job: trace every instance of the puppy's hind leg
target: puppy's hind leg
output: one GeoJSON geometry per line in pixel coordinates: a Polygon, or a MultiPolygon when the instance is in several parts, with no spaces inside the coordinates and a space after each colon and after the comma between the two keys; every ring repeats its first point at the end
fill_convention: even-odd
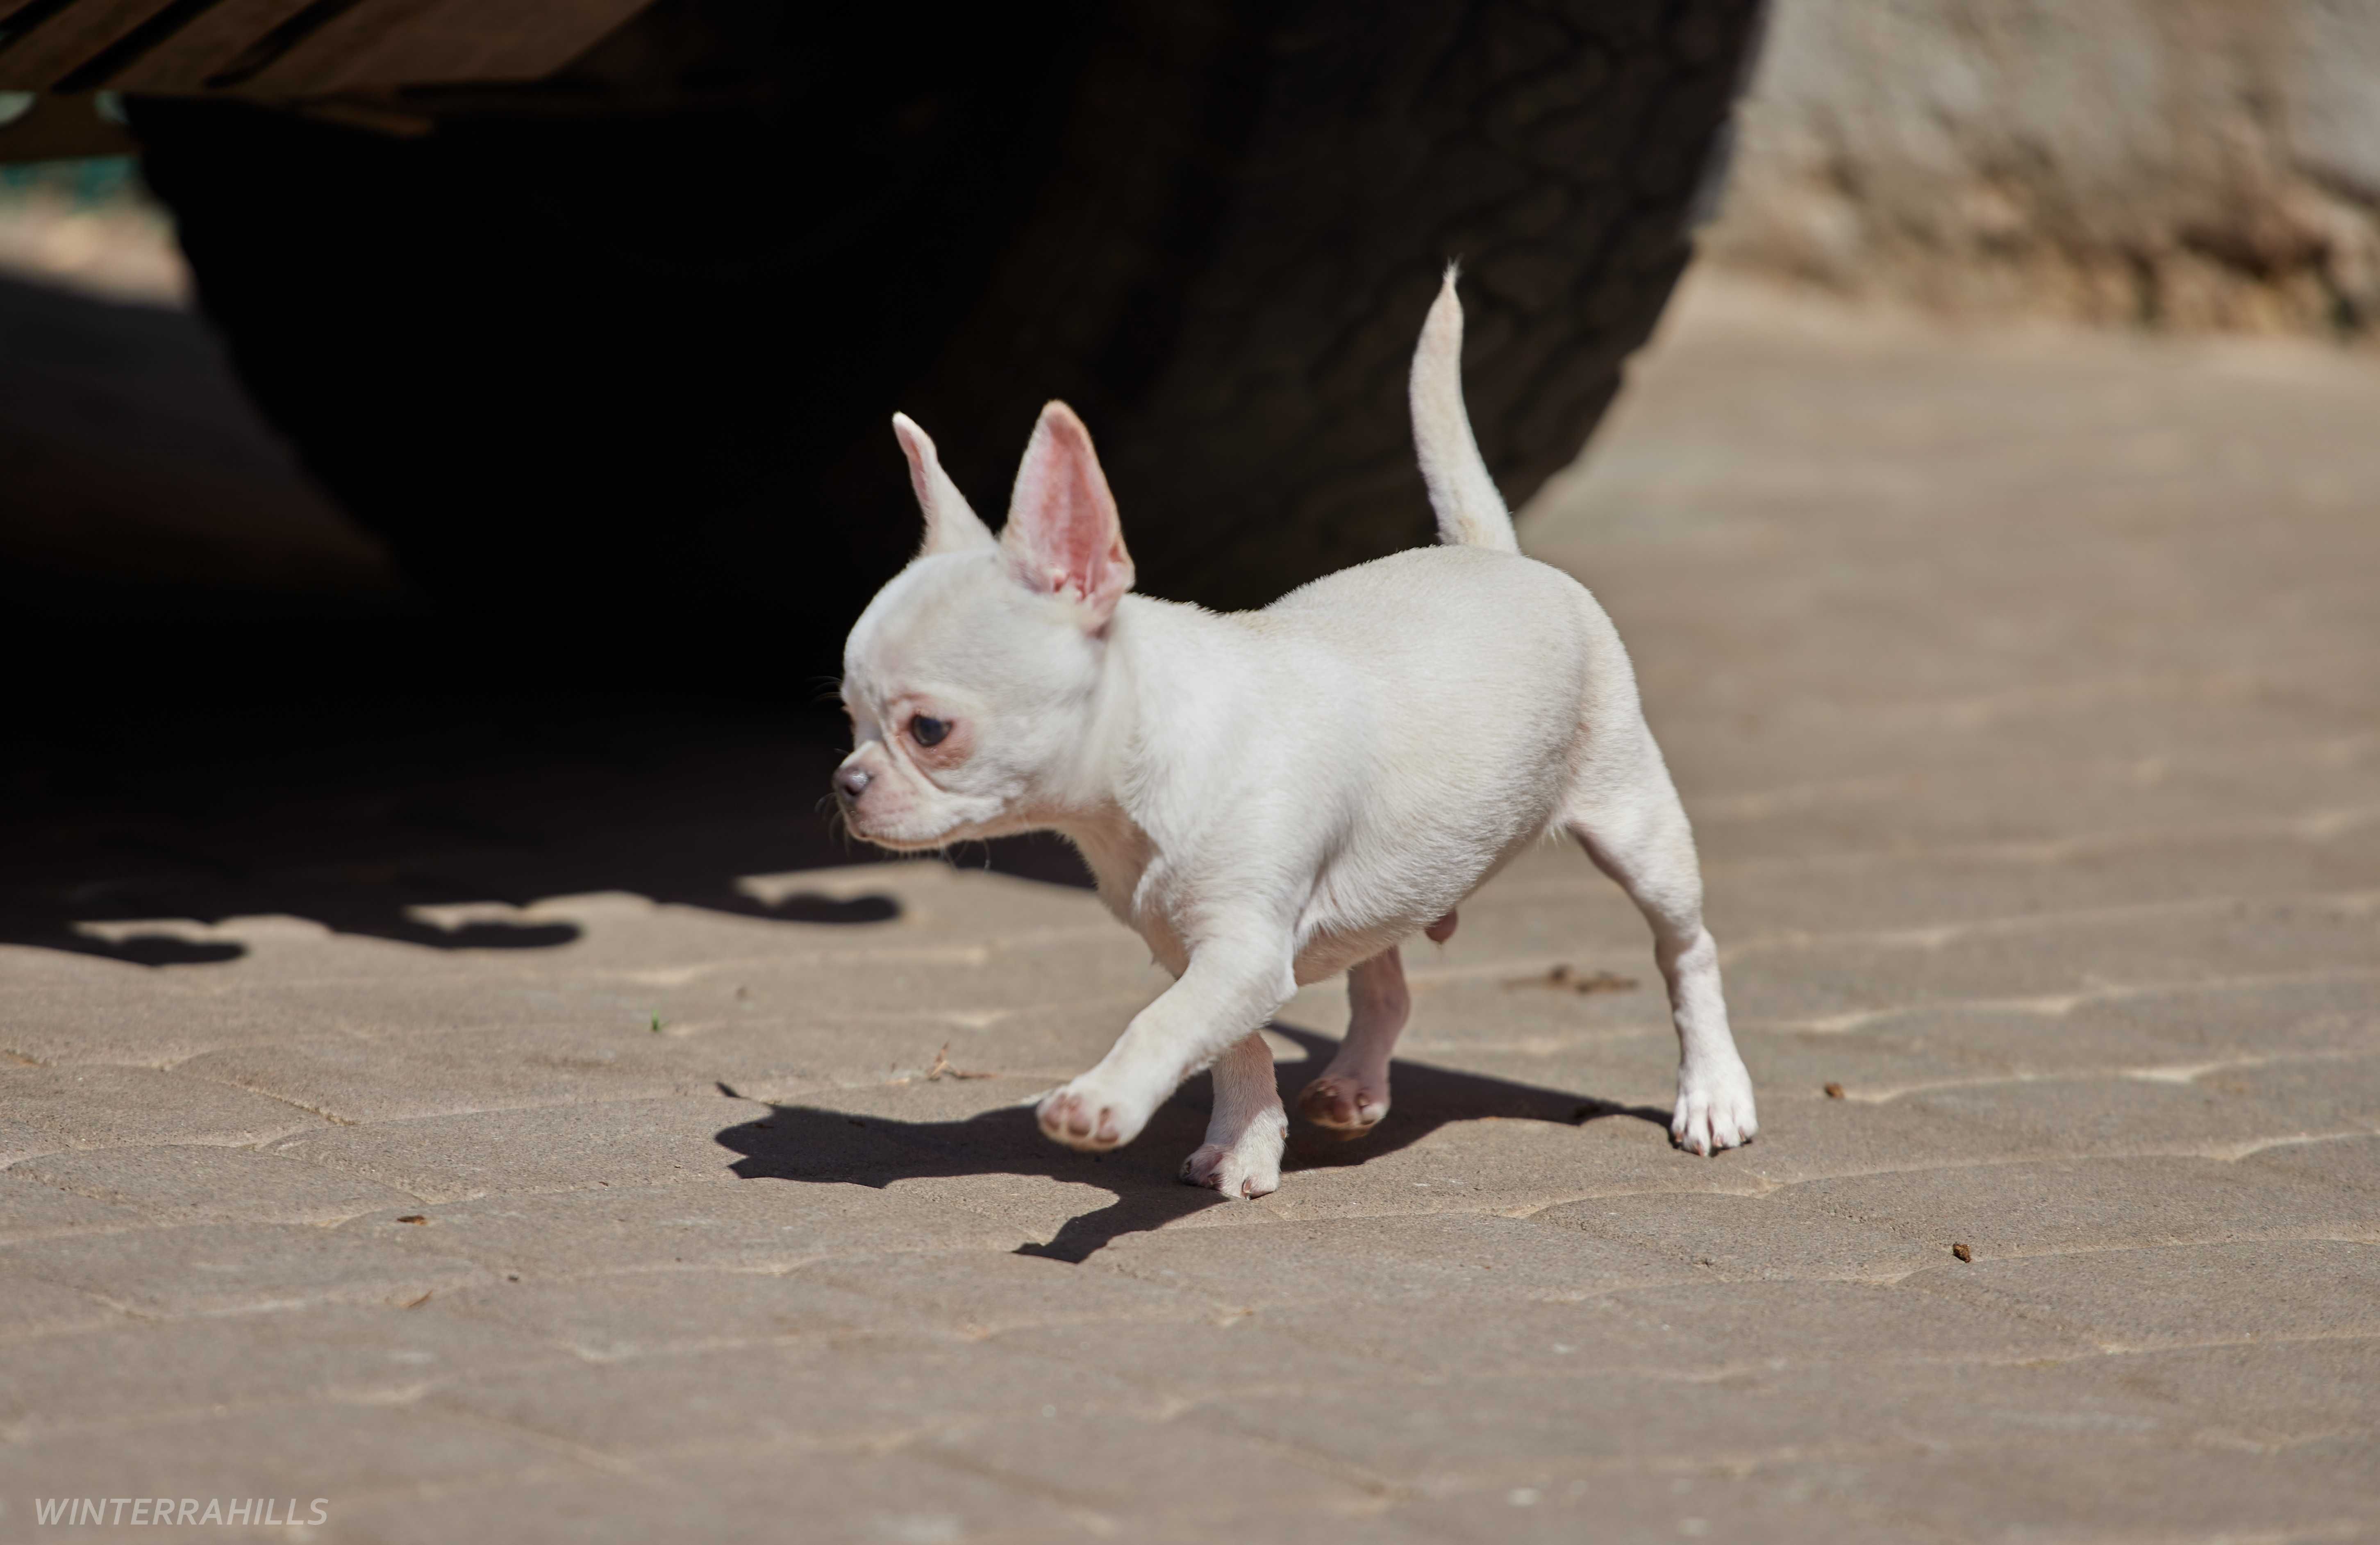
{"type": "Polygon", "coordinates": [[[1226,1196],[1252,1199],[1278,1190],[1287,1123],[1275,1084],[1272,1055],[1260,1033],[1252,1033],[1225,1051],[1211,1068],[1215,1106],[1202,1145],[1184,1161],[1179,1174],[1184,1183],[1217,1189],[1226,1196]]]}
{"type": "MultiPolygon", "coordinates": [[[[1390,1104],[1390,1065],[1394,1046],[1410,1013],[1410,999],[1398,948],[1393,947],[1351,968],[1348,975],[1351,1013],[1349,1028],[1329,1067],[1300,1094],[1299,1110],[1305,1120],[1346,1140],[1364,1136],[1387,1114],[1390,1104]]],[[[1452,912],[1431,928],[1451,933],[1452,912]]]]}
{"type": "Polygon", "coordinates": [[[1689,1151],[1706,1155],[1751,1140],[1757,1129],[1753,1087],[1728,1025],[1715,943],[1701,919],[1702,884],[1691,828],[1660,757],[1646,736],[1636,768],[1588,808],[1572,809],[1563,822],[1595,862],[1627,892],[1651,925],[1658,963],[1668,987],[1681,1052],[1677,1100],[1671,1127],[1674,1141],[1689,1151]]]}

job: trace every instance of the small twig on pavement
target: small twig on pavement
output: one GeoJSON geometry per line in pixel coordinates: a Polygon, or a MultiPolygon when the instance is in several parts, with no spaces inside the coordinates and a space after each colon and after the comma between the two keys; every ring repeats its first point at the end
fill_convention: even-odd
{"type": "Polygon", "coordinates": [[[1609,991],[1632,991],[1639,985],[1636,979],[1601,969],[1589,974],[1579,974],[1568,963],[1560,963],[1543,974],[1508,979],[1504,984],[1508,988],[1547,988],[1571,991],[1583,994],[1609,991]]]}
{"type": "Polygon", "coordinates": [[[956,1079],[978,1079],[994,1077],[993,1073],[959,1070],[952,1065],[948,1058],[949,1043],[945,1042],[938,1052],[933,1063],[925,1076],[929,1081],[936,1081],[945,1077],[956,1079]]]}

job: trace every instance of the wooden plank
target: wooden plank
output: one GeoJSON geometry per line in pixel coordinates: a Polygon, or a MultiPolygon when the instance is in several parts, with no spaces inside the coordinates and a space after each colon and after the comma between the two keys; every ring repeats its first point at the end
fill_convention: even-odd
{"type": "Polygon", "coordinates": [[[43,96],[24,115],[0,127],[0,164],[119,155],[138,153],[139,147],[125,128],[98,116],[91,95],[43,96]]]}
{"type": "Polygon", "coordinates": [[[207,79],[228,67],[268,32],[305,8],[311,0],[221,0],[105,81],[107,89],[132,92],[185,93],[202,91],[207,79]]]}
{"type": "Polygon", "coordinates": [[[0,89],[43,91],[166,6],[173,0],[83,0],[36,24],[26,35],[0,51],[0,89]]]}
{"type": "Polygon", "coordinates": [[[422,83],[528,81],[540,79],[562,67],[647,6],[650,0],[365,0],[298,44],[244,85],[244,95],[296,97],[422,83]]]}
{"type": "MultiPolygon", "coordinates": [[[[237,88],[246,95],[289,98],[416,84],[537,80],[559,69],[650,4],[651,0],[362,0],[294,43],[237,88]]],[[[310,0],[218,0],[100,83],[112,90],[162,93],[198,93],[274,30],[306,10],[310,0]]],[[[46,90],[166,8],[174,0],[74,0],[10,43],[0,42],[0,90],[46,90]]],[[[0,0],[0,41],[8,18],[44,0],[0,0]]]]}

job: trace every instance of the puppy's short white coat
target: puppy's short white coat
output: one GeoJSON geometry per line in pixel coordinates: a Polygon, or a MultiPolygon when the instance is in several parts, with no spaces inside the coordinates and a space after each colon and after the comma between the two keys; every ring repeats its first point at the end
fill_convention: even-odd
{"type": "Polygon", "coordinates": [[[1628,656],[1609,620],[1584,586],[1519,554],[1510,517],[1475,446],[1461,395],[1462,315],[1451,272],[1425,324],[1410,378],[1416,449],[1444,545],[1400,553],[1312,582],[1258,613],[1222,614],[1136,595],[1115,505],[1082,423],[1062,403],[1047,406],[1026,450],[1001,539],[978,520],[916,424],[894,419],[928,527],[922,553],[879,593],[848,637],[843,690],[857,742],[835,777],[851,829],[878,845],[907,851],[1043,828],[1064,833],[1084,852],[1106,906],[1142,935],[1176,983],[1136,1016],[1100,1063],[1041,1101],[1038,1117],[1050,1137],[1085,1150],[1128,1143],[1184,1078],[1211,1067],[1215,1113],[1183,1178],[1246,1198],[1276,1190],[1287,1125],[1260,1028],[1298,986],[1348,971],[1354,1016],[1341,1051],[1299,1100],[1305,1115],[1345,1136],[1361,1135],[1389,1112],[1389,1059],[1410,1006],[1397,950],[1415,932],[1451,933],[1457,906],[1531,843],[1565,832],[1633,898],[1650,923],[1682,1051],[1672,1135],[1683,1149],[1706,1154],[1747,1141],[1757,1129],[1752,1085],[1730,1032],[1690,826],[1643,715],[1628,656]]]}

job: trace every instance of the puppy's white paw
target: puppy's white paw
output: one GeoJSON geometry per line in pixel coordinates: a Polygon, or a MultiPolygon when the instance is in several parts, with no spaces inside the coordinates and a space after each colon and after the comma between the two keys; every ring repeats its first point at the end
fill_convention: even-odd
{"type": "Polygon", "coordinates": [[[1045,1097],[1038,1108],[1037,1118],[1045,1137],[1080,1151],[1103,1151],[1126,1144],[1138,1135],[1151,1113],[1148,1105],[1136,1103],[1104,1087],[1087,1073],[1045,1097]]]}
{"type": "Polygon", "coordinates": [[[1252,1199],[1273,1193],[1281,1184],[1281,1160],[1285,1146],[1282,1122],[1262,1123],[1229,1146],[1210,1142],[1203,1145],[1185,1159],[1179,1173],[1184,1183],[1214,1189],[1227,1197],[1252,1199]]]}
{"type": "Polygon", "coordinates": [[[1753,1087],[1748,1074],[1739,1060],[1716,1067],[1680,1071],[1680,1090],[1671,1125],[1672,1139],[1684,1150],[1706,1156],[1750,1141],[1758,1130],[1753,1087]]]}
{"type": "Polygon", "coordinates": [[[1387,1086],[1369,1087],[1354,1077],[1327,1074],[1309,1084],[1298,1097],[1299,1113],[1309,1123],[1346,1141],[1366,1135],[1388,1113],[1390,1102],[1387,1086]]]}

